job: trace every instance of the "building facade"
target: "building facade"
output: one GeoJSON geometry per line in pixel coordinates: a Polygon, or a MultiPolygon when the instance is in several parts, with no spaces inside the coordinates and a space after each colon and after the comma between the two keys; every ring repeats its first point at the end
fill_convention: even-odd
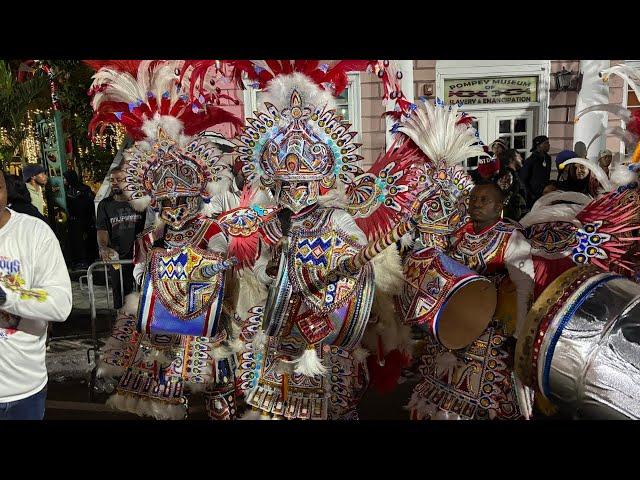
{"type": "MultiPolygon", "coordinates": [[[[599,130],[622,125],[620,118],[612,114],[589,114],[592,118],[583,117],[578,128],[574,122],[576,108],[602,101],[640,108],[639,100],[619,77],[612,77],[607,86],[596,77],[600,69],[622,63],[640,66],[640,61],[625,60],[399,60],[403,73],[404,94],[412,100],[422,97],[432,99],[439,98],[448,104],[463,103],[463,109],[476,118],[475,125],[483,142],[488,144],[500,137],[512,148],[516,148],[528,157],[533,138],[538,135],[547,135],[550,139],[552,157],[564,149],[573,149],[576,141],[584,139],[586,145],[599,130]],[[556,75],[564,71],[571,72],[566,76],[571,81],[568,89],[558,88],[556,75]],[[578,78],[579,71],[583,73],[582,79],[578,78]]],[[[365,165],[370,164],[389,146],[389,120],[383,117],[384,107],[381,102],[382,84],[372,73],[351,73],[347,89],[338,102],[343,115],[359,133],[358,141],[362,144],[361,151],[365,165]]],[[[251,115],[260,101],[261,92],[249,87],[246,91],[226,91],[240,101],[239,105],[228,105],[229,109],[244,117],[251,115]]],[[[624,144],[616,137],[610,134],[597,139],[589,148],[588,157],[595,157],[600,149],[607,148],[617,155],[624,151],[624,144]]],[[[466,167],[475,169],[476,159],[468,159],[466,167]]]]}

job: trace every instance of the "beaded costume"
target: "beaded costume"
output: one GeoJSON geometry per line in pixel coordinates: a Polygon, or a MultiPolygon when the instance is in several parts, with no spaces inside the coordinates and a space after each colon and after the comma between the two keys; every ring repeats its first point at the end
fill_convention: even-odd
{"type": "MultiPolygon", "coordinates": [[[[257,278],[270,286],[268,299],[261,305],[256,305],[243,325],[242,336],[248,347],[241,355],[238,377],[247,404],[257,416],[294,419],[357,419],[355,407],[368,382],[365,351],[360,346],[371,312],[377,282],[373,269],[382,271],[381,281],[400,274],[399,257],[389,250],[386,264],[352,260],[373,240],[387,233],[410,205],[412,198],[408,188],[409,166],[413,154],[405,148],[384,156],[367,172],[360,170],[354,131],[336,112],[332,94],[339,94],[346,86],[346,71],[373,68],[385,84],[385,97],[395,99],[400,108],[408,106],[397,86],[397,80],[388,62],[368,61],[339,61],[331,65],[309,60],[234,61],[237,78],[243,74],[265,91],[264,103],[237,138],[239,159],[244,163],[243,171],[252,188],[264,187],[272,189],[284,223],[272,222],[261,228],[260,255],[253,268],[257,278]],[[276,266],[275,278],[267,274],[268,265],[276,266]]],[[[211,63],[192,61],[193,71],[205,75],[211,63]]],[[[384,284],[381,293],[393,287],[384,284]]]]}
{"type": "Polygon", "coordinates": [[[230,165],[223,160],[222,153],[232,145],[219,135],[208,132],[192,137],[193,133],[222,122],[240,123],[238,119],[212,104],[213,97],[201,95],[198,101],[192,101],[184,91],[188,85],[188,78],[183,76],[178,84],[180,62],[140,61],[134,75],[118,64],[102,65],[94,77],[93,92],[94,128],[105,122],[121,122],[137,142],[124,153],[123,170],[126,174],[122,189],[135,208],[142,209],[149,205],[160,214],[161,224],[143,233],[136,243],[134,258],[134,275],[141,287],[140,296],[129,296],[102,351],[97,373],[99,377],[118,378],[116,392],[107,403],[116,408],[161,419],[182,419],[188,414],[188,400],[192,394],[202,392],[209,417],[213,419],[234,419],[237,413],[235,389],[236,353],[240,348],[231,291],[224,286],[233,279],[229,268],[239,260],[226,254],[232,247],[234,235],[247,235],[232,219],[255,217],[256,212],[243,210],[232,212],[225,221],[208,218],[210,200],[214,196],[229,189],[230,165]]]}
{"type": "MultiPolygon", "coordinates": [[[[532,289],[532,266],[527,244],[515,224],[500,221],[481,232],[474,232],[467,215],[467,198],[473,186],[471,179],[457,163],[470,156],[483,154],[476,132],[469,125],[472,119],[455,107],[446,107],[439,101],[434,104],[425,101],[417,106],[409,118],[395,126],[395,130],[409,136],[423,154],[418,176],[416,209],[418,238],[405,261],[406,286],[398,299],[411,324],[416,305],[424,304],[426,310],[444,308],[446,289],[453,287],[446,283],[438,283],[449,277],[431,276],[433,282],[422,286],[414,282],[432,267],[445,268],[455,277],[457,268],[449,258],[492,280],[498,289],[498,304],[512,303],[508,328],[495,315],[494,320],[472,344],[460,350],[450,350],[444,347],[433,333],[427,335],[418,370],[423,378],[414,390],[409,405],[413,419],[447,419],[520,418],[520,412],[508,363],[509,354],[505,349],[505,327],[510,335],[516,331],[516,319],[523,321],[532,289]],[[509,275],[517,287],[506,287],[509,275]]],[[[458,274],[469,275],[461,270],[458,274]]]]}

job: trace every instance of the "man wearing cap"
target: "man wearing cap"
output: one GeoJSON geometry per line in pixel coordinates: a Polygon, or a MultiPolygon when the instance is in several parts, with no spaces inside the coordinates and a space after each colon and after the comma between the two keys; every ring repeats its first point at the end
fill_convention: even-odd
{"type": "Polygon", "coordinates": [[[43,191],[48,179],[43,166],[39,164],[27,164],[23,170],[23,179],[26,184],[30,194],[31,202],[38,210],[44,216],[44,197],[43,191]]]}
{"type": "Polygon", "coordinates": [[[550,179],[551,167],[551,157],[547,154],[550,148],[549,137],[542,135],[534,138],[530,156],[525,161],[521,172],[521,178],[527,191],[527,204],[530,209],[535,201],[541,197],[544,189],[550,179]]]}

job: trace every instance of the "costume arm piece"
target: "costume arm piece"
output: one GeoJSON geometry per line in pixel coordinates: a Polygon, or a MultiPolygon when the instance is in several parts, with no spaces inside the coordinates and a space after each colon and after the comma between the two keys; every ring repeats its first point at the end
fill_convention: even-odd
{"type": "Polygon", "coordinates": [[[533,293],[534,287],[534,273],[533,264],[530,251],[531,247],[519,231],[514,231],[509,240],[505,254],[505,265],[508,271],[510,277],[516,287],[517,295],[517,317],[516,330],[513,336],[517,339],[523,327],[533,293]]]}
{"type": "Polygon", "coordinates": [[[42,228],[38,227],[33,235],[40,240],[29,262],[33,261],[33,276],[30,289],[24,288],[24,280],[18,275],[6,275],[0,276],[0,286],[6,294],[6,301],[0,309],[10,314],[25,318],[56,322],[64,322],[71,312],[72,304],[72,293],[70,280],[62,253],[57,239],[51,229],[42,224],[42,228]]]}

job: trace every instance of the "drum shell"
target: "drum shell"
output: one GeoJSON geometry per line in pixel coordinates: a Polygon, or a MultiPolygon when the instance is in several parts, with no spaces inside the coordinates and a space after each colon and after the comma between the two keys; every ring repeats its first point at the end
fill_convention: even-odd
{"type": "Polygon", "coordinates": [[[573,293],[554,317],[544,335],[537,368],[538,388],[550,400],[564,411],[583,418],[614,419],[640,418],[640,285],[612,273],[601,273],[590,278],[573,293]]]}
{"type": "Polygon", "coordinates": [[[491,281],[435,249],[424,249],[412,253],[405,263],[405,283],[399,299],[399,304],[405,324],[414,325],[425,325],[438,342],[447,348],[456,349],[463,348],[471,344],[486,328],[491,321],[496,308],[497,294],[495,287],[491,281]],[[468,302],[470,309],[457,316],[447,315],[447,308],[460,308],[460,297],[455,298],[467,289],[467,295],[470,288],[483,293],[480,295],[475,295],[473,302],[468,302]],[[460,319],[459,329],[463,336],[453,339],[443,332],[443,325],[448,332],[459,327],[446,323],[460,319]]]}

